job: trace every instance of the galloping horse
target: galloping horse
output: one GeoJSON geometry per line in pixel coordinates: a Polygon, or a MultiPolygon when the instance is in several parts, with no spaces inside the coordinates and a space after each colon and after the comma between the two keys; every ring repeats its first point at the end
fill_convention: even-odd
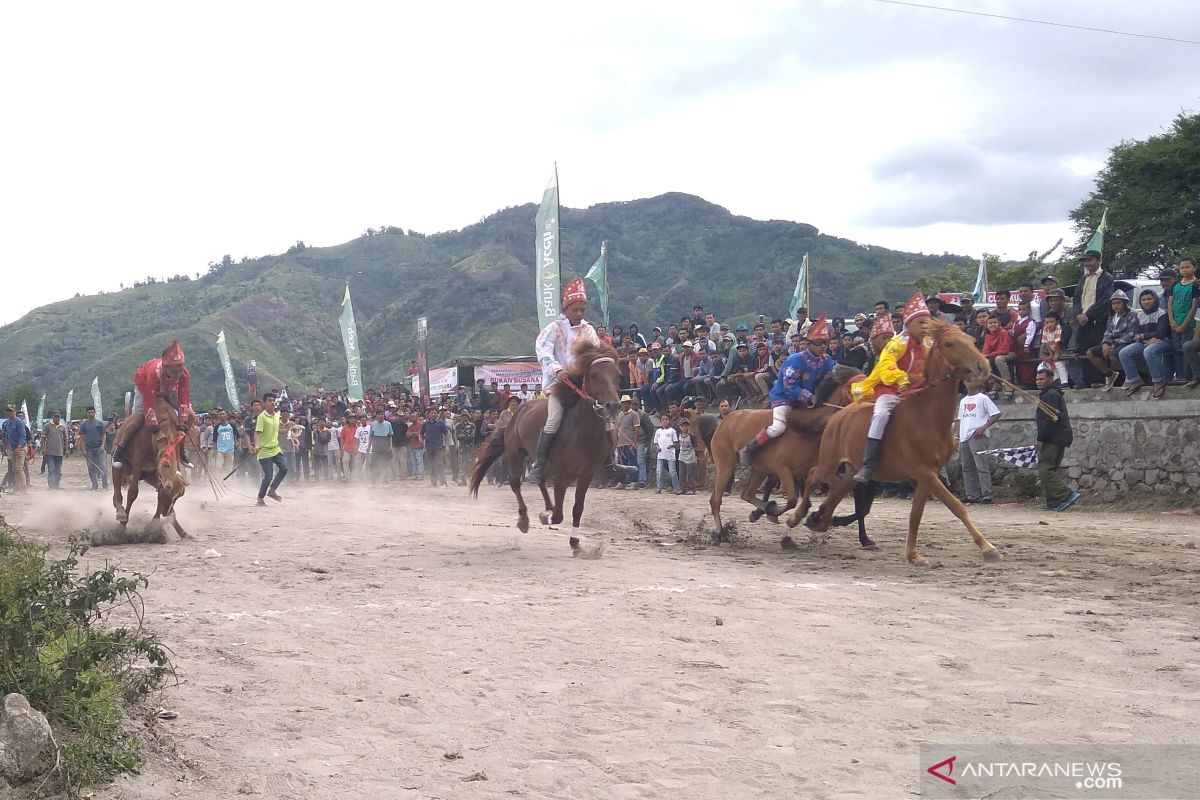
{"type": "MultiPolygon", "coordinates": [[[[821,434],[837,407],[827,403],[839,389],[845,389],[849,380],[862,375],[850,368],[839,368],[838,372],[820,383],[816,393],[815,408],[795,410],[790,414],[788,427],[782,435],[757,453],[751,464],[751,471],[744,484],[741,498],[755,507],[749,519],[756,522],[765,514],[773,522],[796,506],[799,496],[798,486],[817,461],[821,434]],[[773,486],[781,486],[789,502],[782,508],[768,497],[773,486]],[[772,478],[760,500],[756,494],[767,478],[772,478]]],[[[718,544],[726,534],[720,513],[724,491],[734,473],[741,448],[772,421],[771,411],[746,409],[732,412],[716,428],[708,445],[717,472],[710,498],[710,507],[714,521],[713,543],[718,544]]],[[[834,525],[843,525],[859,519],[859,541],[865,549],[873,546],[858,515],[851,517],[834,519],[834,525]]]]}
{"type": "MultiPolygon", "coordinates": [[[[910,390],[896,409],[884,435],[875,479],[881,481],[915,481],[906,546],[906,560],[913,565],[927,564],[916,548],[917,534],[925,505],[931,494],[941,500],[964,525],[988,562],[1001,556],[973,523],[966,508],[940,480],[939,471],[956,450],[951,431],[957,405],[959,380],[982,385],[991,377],[989,364],[976,348],[973,339],[945,321],[930,321],[926,331],[933,339],[933,346],[926,358],[923,383],[910,390]]],[[[817,465],[808,473],[802,503],[786,521],[793,528],[803,519],[811,505],[810,496],[815,486],[830,484],[830,492],[823,505],[806,520],[806,526],[820,533],[829,529],[836,506],[855,486],[852,475],[860,465],[872,412],[871,403],[859,403],[836,412],[822,435],[817,465]]]]}
{"type": "Polygon", "coordinates": [[[155,398],[156,412],[160,423],[156,432],[143,425],[126,445],[126,460],[122,468],[112,467],[113,500],[121,535],[125,533],[131,508],[139,493],[139,479],[157,489],[157,506],[154,519],[164,518],[164,523],[170,523],[181,538],[189,537],[176,518],[174,511],[175,502],[185,493],[187,484],[180,470],[179,448],[185,436],[179,427],[176,412],[163,398],[155,398]],[[123,502],[121,489],[128,485],[127,495],[123,502]]]}
{"type": "MultiPolygon", "coordinates": [[[[614,448],[611,429],[620,410],[617,353],[611,346],[581,341],[575,344],[574,360],[563,381],[553,387],[564,407],[563,422],[547,463],[546,471],[554,480],[553,503],[544,481],[539,484],[546,508],[538,515],[542,524],[557,524],[563,521],[563,502],[567,487],[573,482],[575,487],[570,544],[573,552],[579,552],[580,522],[588,489],[594,474],[614,448]]],[[[497,430],[478,448],[470,473],[469,492],[474,495],[491,465],[502,456],[506,458],[510,486],[518,501],[518,527],[523,533],[529,530],[527,508],[520,489],[524,459],[535,452],[547,411],[545,399],[522,403],[509,423],[497,430]]]]}

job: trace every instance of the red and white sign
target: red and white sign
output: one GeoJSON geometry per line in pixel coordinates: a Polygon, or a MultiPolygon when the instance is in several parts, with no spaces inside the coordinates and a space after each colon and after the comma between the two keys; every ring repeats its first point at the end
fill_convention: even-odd
{"type": "MultiPolygon", "coordinates": [[[[446,367],[429,370],[430,387],[429,396],[434,399],[440,396],[453,394],[455,389],[458,385],[458,367],[446,367]]],[[[413,390],[415,394],[420,394],[420,375],[412,375],[413,390]]]]}
{"type": "Polygon", "coordinates": [[[477,380],[481,378],[488,384],[494,382],[503,387],[506,383],[514,390],[524,383],[529,389],[542,384],[542,372],[540,364],[528,362],[503,362],[501,363],[479,365],[474,368],[474,373],[477,380]]]}
{"type": "MultiPolygon", "coordinates": [[[[968,296],[968,293],[960,292],[942,292],[937,294],[943,303],[949,303],[957,305],[961,305],[961,301],[964,296],[968,296]]],[[[1033,294],[1034,300],[1039,300],[1045,297],[1045,289],[1034,289],[1033,294]]],[[[986,295],[986,303],[995,304],[996,291],[989,291],[986,295]]],[[[1015,308],[1018,299],[1018,291],[1012,290],[1010,300],[1010,306],[1015,308]]]]}

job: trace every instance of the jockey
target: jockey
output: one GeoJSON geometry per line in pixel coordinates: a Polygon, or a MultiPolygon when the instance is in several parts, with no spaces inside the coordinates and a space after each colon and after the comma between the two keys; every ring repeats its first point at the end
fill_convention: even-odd
{"type": "Polygon", "coordinates": [[[815,403],[815,389],[824,377],[833,373],[837,363],[827,352],[829,330],[825,314],[809,327],[807,348],[790,356],[784,361],[770,392],[772,422],[745,446],[742,452],[743,463],[749,464],[757,450],[771,439],[778,438],[786,429],[789,410],[794,407],[812,408],[815,403]]]}
{"type": "Polygon", "coordinates": [[[860,484],[870,482],[879,457],[882,438],[890,417],[905,391],[915,382],[923,380],[925,356],[929,346],[925,340],[925,329],[931,315],[921,294],[917,292],[906,304],[903,311],[904,331],[892,337],[884,348],[871,372],[866,378],[851,384],[852,397],[857,401],[875,401],[865,448],[862,466],[853,479],[860,484]]]}
{"type": "MultiPolygon", "coordinates": [[[[179,412],[181,419],[191,415],[190,396],[190,375],[185,366],[185,356],[180,344],[176,339],[165,349],[161,357],[149,360],[136,370],[134,377],[135,389],[130,416],[119,429],[112,458],[113,467],[122,468],[125,455],[124,449],[141,427],[143,420],[154,430],[159,424],[155,409],[155,399],[162,396],[179,412]]],[[[179,450],[181,461],[187,463],[182,446],[179,450]]]]}
{"type": "Polygon", "coordinates": [[[582,318],[587,308],[586,290],[582,278],[576,277],[565,286],[562,292],[562,313],[542,330],[536,340],[535,351],[543,372],[543,388],[547,398],[547,418],[538,440],[537,452],[530,469],[530,479],[537,483],[543,482],[545,463],[562,421],[563,407],[553,387],[572,363],[574,344],[581,339],[599,344],[599,339],[593,326],[582,318]]]}

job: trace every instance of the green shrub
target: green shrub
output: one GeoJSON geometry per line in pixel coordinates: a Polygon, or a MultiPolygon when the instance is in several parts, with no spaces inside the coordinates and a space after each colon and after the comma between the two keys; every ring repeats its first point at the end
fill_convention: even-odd
{"type": "Polygon", "coordinates": [[[48,559],[46,547],[19,536],[0,516],[0,694],[20,692],[53,723],[61,746],[62,777],[70,787],[94,784],[135,768],[139,762],[136,740],[121,731],[122,712],[162,685],[171,668],[165,647],[141,627],[142,607],[140,592],[149,584],[143,575],[123,572],[113,565],[80,574],[76,567],[89,546],[84,534],[72,535],[64,558],[48,559]],[[112,611],[128,605],[139,622],[136,627],[105,624],[112,611]]]}

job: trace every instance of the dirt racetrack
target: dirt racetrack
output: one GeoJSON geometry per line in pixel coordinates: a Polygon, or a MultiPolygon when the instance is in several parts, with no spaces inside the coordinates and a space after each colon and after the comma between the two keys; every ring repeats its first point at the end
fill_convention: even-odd
{"type": "MultiPolygon", "coordinates": [[[[918,742],[1195,742],[1198,707],[1200,524],[1195,518],[1143,512],[1128,517],[1079,511],[1057,516],[1025,508],[977,507],[979,525],[1006,556],[1000,564],[984,564],[964,530],[939,503],[929,505],[921,545],[933,568],[906,567],[902,552],[907,503],[880,501],[869,524],[880,551],[861,552],[850,528],[784,552],[777,542],[785,528],[742,522],[734,546],[705,547],[707,498],[655,496],[652,492],[593,491],[583,525],[588,544],[606,543],[601,559],[571,558],[564,532],[517,532],[511,492],[484,486],[477,502],[458,487],[435,490],[412,481],[376,490],[338,484],[297,486],[289,480],[281,489],[287,502],[264,509],[237,495],[216,504],[205,486],[193,486],[178,515],[197,540],[97,548],[87,557],[153,573],[146,597],[149,624],[172,647],[179,680],[160,700],[179,715],[146,731],[147,766],[95,795],[102,798],[552,798],[904,798],[917,793],[918,742]]],[[[113,519],[109,495],[85,492],[79,463],[68,462],[65,492],[48,493],[43,481],[23,500],[4,496],[5,516],[35,536],[62,542],[69,528],[113,519]]],[[[728,500],[729,519],[745,520],[744,505],[728,500]]],[[[144,494],[133,520],[151,513],[144,494]]]]}

